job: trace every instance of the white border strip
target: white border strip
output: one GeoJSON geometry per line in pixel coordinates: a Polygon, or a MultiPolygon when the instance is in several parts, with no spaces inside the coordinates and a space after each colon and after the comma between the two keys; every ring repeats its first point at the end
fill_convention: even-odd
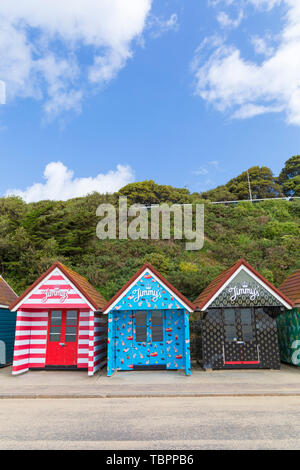
{"type": "Polygon", "coordinates": [[[209,306],[220,294],[234,278],[238,275],[241,270],[243,270],[248,274],[254,279],[274,297],[284,306],[288,309],[292,309],[292,306],[290,305],[281,297],[273,290],[269,287],[259,278],[250,270],[244,265],[242,264],[230,277],[220,288],[206,304],[202,307],[201,311],[206,311],[209,306]]]}
{"type": "MultiPolygon", "coordinates": [[[[112,310],[122,297],[126,295],[135,283],[136,283],[147,273],[151,273],[155,280],[160,284],[182,305],[190,312],[193,312],[193,310],[169,288],[153,273],[151,269],[147,267],[129,286],[126,290],[122,292],[118,298],[114,301],[112,305],[109,306],[103,313],[103,314],[107,314],[112,310]]],[[[133,310],[135,309],[130,309],[133,310]]]]}
{"type": "MultiPolygon", "coordinates": [[[[14,308],[12,311],[14,312],[21,306],[25,309],[26,309],[26,305],[23,306],[24,302],[26,302],[35,290],[38,290],[42,284],[46,282],[50,276],[54,275],[61,275],[71,286],[74,291],[82,298],[83,298],[90,308],[94,311],[95,311],[95,309],[85,297],[74,285],[68,277],[57,267],[56,267],[43,279],[41,280],[39,284],[32,289],[30,291],[14,308]]],[[[68,308],[68,304],[61,304],[63,305],[67,308],[68,308]]],[[[45,309],[49,309],[46,303],[45,305],[45,309]]],[[[58,303],[57,307],[60,305],[58,303]]]]}

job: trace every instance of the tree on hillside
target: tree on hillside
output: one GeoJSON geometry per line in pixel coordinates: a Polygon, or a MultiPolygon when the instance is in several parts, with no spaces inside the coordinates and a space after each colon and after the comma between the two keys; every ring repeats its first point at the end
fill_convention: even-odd
{"type": "Polygon", "coordinates": [[[300,196],[300,155],[296,155],[287,160],[284,167],[281,172],[278,178],[278,181],[282,186],[283,193],[287,196],[300,196]]]}
{"type": "Polygon", "coordinates": [[[225,185],[222,186],[218,186],[217,188],[201,193],[201,198],[209,200],[214,202],[221,201],[229,201],[238,199],[236,194],[229,191],[225,185]]]}
{"type": "MultiPolygon", "coordinates": [[[[253,199],[271,198],[283,196],[282,188],[276,178],[268,167],[253,166],[248,170],[251,188],[252,196],[253,199]]],[[[232,179],[226,184],[205,192],[201,194],[201,197],[213,201],[247,200],[250,198],[247,170],[245,171],[238,176],[232,179]]]]}
{"type": "MultiPolygon", "coordinates": [[[[252,197],[254,199],[268,198],[279,197],[283,195],[281,187],[274,176],[271,170],[267,167],[254,166],[248,170],[251,187],[252,197]]],[[[230,192],[236,194],[238,200],[244,200],[249,199],[249,188],[247,170],[235,178],[229,181],[225,186],[230,192]]]]}
{"type": "Polygon", "coordinates": [[[122,196],[127,196],[130,203],[142,204],[147,205],[156,204],[160,204],[165,202],[176,203],[187,203],[191,202],[191,198],[189,190],[185,188],[175,188],[171,186],[164,185],[160,185],[156,184],[153,180],[146,180],[142,182],[132,183],[120,189],[117,195],[122,196]]]}
{"type": "Polygon", "coordinates": [[[15,196],[6,197],[0,198],[0,216],[1,220],[4,218],[9,218],[10,224],[13,227],[17,226],[24,217],[27,210],[27,206],[25,202],[19,197],[15,196]]]}

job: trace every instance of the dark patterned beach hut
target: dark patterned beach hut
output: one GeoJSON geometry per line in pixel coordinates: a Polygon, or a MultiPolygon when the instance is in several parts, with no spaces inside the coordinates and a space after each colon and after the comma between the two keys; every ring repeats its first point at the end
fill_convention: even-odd
{"type": "Polygon", "coordinates": [[[288,298],[268,281],[250,265],[242,259],[219,275],[199,296],[194,303],[197,307],[196,311],[202,311],[202,359],[204,369],[257,368],[269,368],[280,369],[280,361],[276,318],[283,309],[291,309],[293,304],[288,298]]]}

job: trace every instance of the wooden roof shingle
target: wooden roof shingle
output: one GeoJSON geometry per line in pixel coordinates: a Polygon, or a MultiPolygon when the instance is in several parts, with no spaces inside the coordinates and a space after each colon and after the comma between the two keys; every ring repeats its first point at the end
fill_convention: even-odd
{"type": "Polygon", "coordinates": [[[296,306],[300,306],[300,269],[298,269],[288,276],[286,280],[280,285],[280,290],[294,302],[296,306]]]}
{"type": "Polygon", "coordinates": [[[4,277],[0,276],[0,305],[7,307],[9,307],[10,304],[16,300],[18,296],[17,295],[7,283],[3,278],[4,277]]]}

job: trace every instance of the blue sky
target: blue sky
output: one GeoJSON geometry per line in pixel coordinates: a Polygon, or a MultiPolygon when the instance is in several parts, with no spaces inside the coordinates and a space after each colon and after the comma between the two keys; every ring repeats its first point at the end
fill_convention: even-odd
{"type": "Polygon", "coordinates": [[[37,1],[25,0],[20,12],[19,2],[3,0],[0,10],[0,30],[8,32],[0,36],[0,78],[6,85],[6,104],[0,105],[0,194],[17,193],[29,201],[47,198],[62,199],[87,193],[92,189],[113,191],[127,182],[153,179],[158,183],[188,188],[192,191],[203,191],[224,183],[252,165],[267,165],[277,174],[289,157],[300,152],[300,10],[297,0],[152,0],[132,0],[131,7],[124,12],[121,0],[87,0],[90,14],[76,27],[84,2],[79,0],[76,7],[67,0],[61,8],[59,0],[46,0],[43,14],[33,14],[37,1]],[[95,19],[99,13],[102,19],[99,24],[95,19]]]}

